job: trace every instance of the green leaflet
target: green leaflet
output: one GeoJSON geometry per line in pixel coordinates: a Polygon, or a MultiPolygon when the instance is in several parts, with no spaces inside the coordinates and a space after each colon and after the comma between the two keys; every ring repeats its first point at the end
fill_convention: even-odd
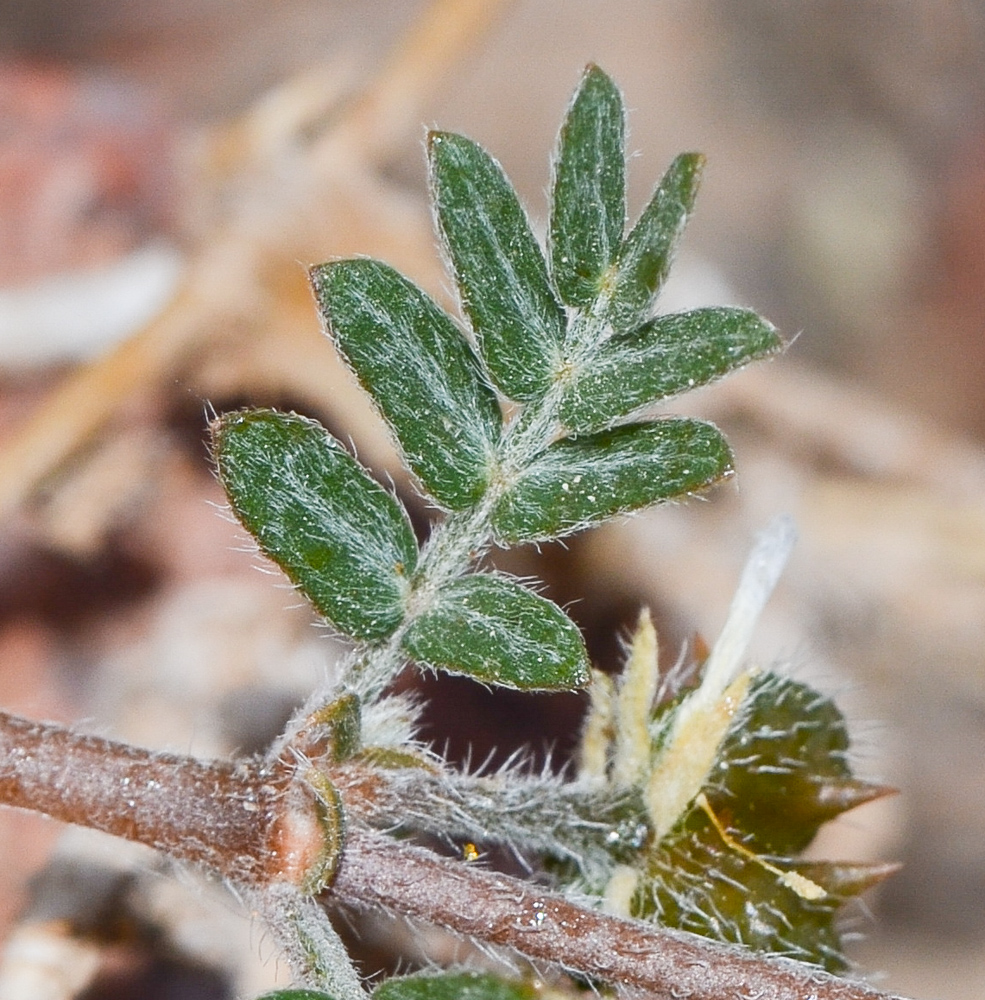
{"type": "Polygon", "coordinates": [[[575,433],[596,430],[656,401],[716,379],[749,362],[779,350],[782,344],[773,326],[749,310],[716,307],[658,317],[633,332],[607,340],[590,361],[570,375],[560,411],[562,422],[575,433]]]}
{"type": "Polygon", "coordinates": [[[267,409],[227,413],[212,424],[212,444],[220,479],[234,513],[268,557],[275,561],[329,622],[342,633],[366,641],[377,641],[391,634],[404,618],[404,601],[417,558],[417,544],[403,508],[315,421],[267,409]]]}
{"type": "Polygon", "coordinates": [[[556,605],[506,578],[483,574],[463,577],[446,585],[435,598],[434,604],[411,622],[402,642],[408,655],[423,665],[453,673],[467,674],[481,681],[521,689],[572,689],[585,685],[589,679],[589,665],[583,641],[574,623],[556,605]]]}
{"type": "Polygon", "coordinates": [[[428,141],[433,203],[462,299],[491,378],[509,399],[528,400],[541,396],[547,390],[560,364],[560,346],[565,330],[565,315],[551,288],[543,255],[515,192],[495,160],[472,140],[451,133],[431,132],[428,141]]]}
{"type": "Polygon", "coordinates": [[[650,317],[654,301],[667,275],[696,195],[705,158],[697,153],[685,153],[678,156],[667,171],[633,229],[620,247],[610,286],[607,317],[615,333],[630,332],[650,317]]]}
{"type": "Polygon", "coordinates": [[[708,487],[732,472],[731,452],[719,431],[709,423],[688,419],[668,419],[648,423],[628,425],[594,435],[558,441],[522,470],[498,501],[491,520],[496,537],[501,542],[533,541],[557,538],[613,516],[708,487]]]}
{"type": "Polygon", "coordinates": [[[445,509],[460,510],[470,506],[483,494],[500,431],[501,415],[495,393],[486,382],[472,350],[450,317],[416,286],[384,263],[367,259],[351,259],[318,266],[311,270],[313,287],[334,342],[391,426],[409,465],[429,494],[445,509]]]}
{"type": "Polygon", "coordinates": [[[562,300],[569,305],[585,307],[591,305],[599,295],[623,238],[625,223],[625,161],[624,148],[625,114],[620,92],[608,76],[596,66],[589,66],[575,95],[560,133],[555,166],[550,224],[550,250],[552,273],[562,300]]]}
{"type": "Polygon", "coordinates": [[[470,972],[449,972],[445,973],[427,973],[391,979],[381,984],[373,993],[374,1000],[536,1000],[539,991],[531,984],[503,979],[488,973],[470,972]]]}

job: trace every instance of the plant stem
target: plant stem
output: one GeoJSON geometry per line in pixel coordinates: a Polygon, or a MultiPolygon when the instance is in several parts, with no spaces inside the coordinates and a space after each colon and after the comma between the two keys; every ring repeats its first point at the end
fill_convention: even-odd
{"type": "Polygon", "coordinates": [[[368,994],[363,988],[342,941],[332,926],[324,909],[315,898],[305,896],[295,887],[282,882],[257,893],[257,908],[264,915],[272,932],[278,939],[291,965],[297,985],[328,992],[334,1000],[367,1000],[368,994]]]}
{"type": "Polygon", "coordinates": [[[350,819],[381,830],[397,826],[466,840],[506,842],[577,864],[584,875],[592,872],[604,881],[608,870],[599,858],[598,841],[617,828],[630,797],[624,793],[608,794],[550,776],[527,775],[514,771],[484,776],[422,768],[368,769],[364,763],[343,763],[332,768],[332,782],[344,799],[350,819]]]}
{"type": "Polygon", "coordinates": [[[722,1000],[725,996],[777,1000],[901,1000],[858,982],[847,981],[794,961],[758,955],[681,932],[617,918],[581,906],[516,879],[461,862],[441,858],[424,849],[400,844],[377,833],[352,829],[331,893],[342,903],[385,908],[493,945],[509,947],[532,959],[549,962],[585,976],[613,984],[629,995],[643,993],[657,1000],[722,1000]]]}
{"type": "Polygon", "coordinates": [[[50,724],[31,721],[0,712],[0,803],[43,813],[62,821],[81,825],[148,845],[183,861],[194,862],[243,884],[265,878],[277,857],[276,831],[285,782],[278,783],[255,762],[200,761],[192,758],[148,751],[50,724]]]}
{"type": "MultiPolygon", "coordinates": [[[[180,860],[198,863],[250,889],[296,908],[297,888],[325,845],[313,802],[287,765],[210,761],[156,753],[49,724],[31,722],[0,712],[0,804],[23,808],[148,844],[180,860]]],[[[753,954],[676,931],[611,917],[516,879],[436,855],[351,825],[329,897],[345,905],[379,907],[559,966],[589,978],[613,983],[629,994],[644,992],[658,1000],[718,1000],[726,996],[779,1000],[895,1000],[888,995],[796,962],[753,954]]],[[[355,799],[373,794],[373,781],[339,783],[355,799]]],[[[366,803],[355,803],[354,813],[366,812],[366,803]]]]}

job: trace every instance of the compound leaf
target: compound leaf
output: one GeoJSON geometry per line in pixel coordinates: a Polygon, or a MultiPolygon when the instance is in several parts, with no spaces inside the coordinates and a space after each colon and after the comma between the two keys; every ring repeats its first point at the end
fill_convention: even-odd
{"type": "Polygon", "coordinates": [[[486,574],[463,577],[449,584],[436,596],[434,604],[412,621],[403,639],[404,650],[420,664],[452,673],[466,674],[485,682],[520,689],[571,689],[586,685],[589,679],[589,666],[582,638],[574,623],[553,603],[508,579],[486,574]]]}
{"type": "Polygon", "coordinates": [[[314,290],[335,344],[389,423],[411,468],[430,495],[445,509],[460,510],[472,505],[485,491],[490,464],[502,425],[497,399],[468,343],[448,315],[420,289],[386,264],[368,259],[352,259],[316,266],[311,273],[314,290]]]}
{"type": "Polygon", "coordinates": [[[690,419],[668,419],[648,423],[628,425],[594,435],[558,441],[523,469],[497,502],[492,521],[495,535],[500,542],[530,541],[557,538],[613,516],[708,487],[732,472],[731,452],[719,431],[708,423],[690,419]]]}
{"type": "Polygon", "coordinates": [[[560,412],[563,423],[574,432],[598,430],[641,408],[669,396],[709,382],[749,362],[779,350],[782,343],[773,326],[749,310],[715,307],[658,317],[631,333],[607,340],[591,360],[570,375],[560,412]]]}
{"type": "Polygon", "coordinates": [[[498,163],[473,141],[457,134],[434,132],[429,135],[428,146],[434,206],[459,288],[463,306],[470,319],[489,374],[505,395],[514,400],[531,400],[546,392],[559,365],[560,346],[565,330],[565,316],[551,289],[545,261],[520,202],[498,163]]]}
{"type": "Polygon", "coordinates": [[[325,618],[342,633],[361,640],[376,641],[389,636],[403,620],[408,581],[417,561],[417,544],[403,508],[314,420],[270,410],[249,410],[223,415],[212,425],[212,444],[220,479],[234,513],[268,557],[278,564],[325,618]]]}
{"type": "Polygon", "coordinates": [[[676,157],[659,184],[639,219],[619,249],[611,284],[607,316],[615,333],[629,332],[650,317],[654,301],[667,275],[697,193],[705,157],[696,153],[684,153],[676,157]]]}
{"type": "Polygon", "coordinates": [[[625,224],[625,156],[624,149],[625,115],[621,94],[610,78],[596,66],[589,66],[575,95],[560,133],[555,166],[550,224],[551,265],[555,283],[564,302],[574,306],[589,307],[597,298],[622,241],[625,224]]]}

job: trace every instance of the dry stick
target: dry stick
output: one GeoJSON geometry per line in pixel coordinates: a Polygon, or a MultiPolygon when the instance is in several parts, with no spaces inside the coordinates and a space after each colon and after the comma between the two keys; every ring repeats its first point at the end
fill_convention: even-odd
{"type": "Polygon", "coordinates": [[[200,307],[185,291],[178,296],[146,330],[122,343],[101,359],[70,374],[15,433],[0,453],[0,522],[28,499],[41,482],[97,432],[123,402],[146,391],[161,380],[161,376],[182,354],[191,340],[199,334],[199,327],[189,319],[202,313],[200,307]]]}
{"type": "MultiPolygon", "coordinates": [[[[102,357],[70,374],[24,423],[0,452],[0,522],[28,501],[39,485],[99,432],[125,402],[163,382],[179,367],[188,352],[214,330],[227,326],[231,318],[209,300],[208,291],[218,285],[228,287],[236,276],[248,287],[256,268],[231,276],[212,266],[216,255],[206,246],[191,260],[189,276],[175,300],[143,330],[102,357]]],[[[424,12],[388,60],[379,74],[338,118],[327,118],[328,133],[318,141],[306,168],[313,176],[308,187],[316,187],[319,174],[337,151],[333,137],[337,135],[347,154],[369,161],[391,150],[396,136],[418,122],[412,110],[481,35],[509,0],[435,0],[424,12]]],[[[242,238],[233,225],[230,231],[212,233],[212,241],[242,253],[248,265],[256,258],[239,245],[242,238]]]]}
{"type": "MultiPolygon", "coordinates": [[[[351,829],[330,895],[342,903],[390,910],[600,980],[666,1000],[720,1000],[724,997],[754,997],[760,1000],[893,1000],[868,986],[832,977],[799,963],[755,955],[686,934],[604,915],[518,880],[399,843],[374,832],[351,829]]],[[[300,879],[310,859],[322,848],[310,801],[301,800],[290,769],[245,762],[204,761],[149,751],[0,713],[0,803],[23,808],[148,844],[180,860],[198,863],[235,881],[253,886],[300,879]]],[[[374,782],[348,782],[354,798],[370,794],[374,782]]]]}
{"type": "Polygon", "coordinates": [[[405,34],[391,53],[383,70],[368,88],[354,100],[345,117],[324,138],[314,151],[313,159],[335,156],[332,148],[337,138],[344,143],[352,137],[362,155],[378,161],[393,153],[409,129],[419,128],[419,109],[422,97],[433,90],[440,77],[487,33],[513,0],[434,0],[405,34]]]}
{"type": "Polygon", "coordinates": [[[801,463],[834,461],[866,479],[922,486],[952,502],[956,491],[962,498],[979,499],[985,486],[985,457],[979,444],[947,432],[913,412],[903,411],[869,389],[833,380],[814,369],[785,359],[783,366],[749,367],[739,379],[721,381],[707,397],[702,415],[723,420],[745,419],[790,454],[801,458],[801,463]]]}

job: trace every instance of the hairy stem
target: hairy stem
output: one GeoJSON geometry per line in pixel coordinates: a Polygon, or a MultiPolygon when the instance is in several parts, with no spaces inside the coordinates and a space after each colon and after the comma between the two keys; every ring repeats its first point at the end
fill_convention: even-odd
{"type": "Polygon", "coordinates": [[[504,842],[576,863],[584,874],[590,874],[598,853],[599,837],[616,828],[629,799],[628,793],[610,795],[546,775],[524,775],[513,771],[485,776],[433,771],[423,768],[371,769],[358,762],[335,766],[330,777],[344,799],[350,816],[371,826],[383,829],[397,826],[471,840],[504,842]]]}
{"type": "Polygon", "coordinates": [[[263,914],[282,947],[291,965],[297,985],[328,992],[334,1000],[367,1000],[367,994],[341,940],[331,924],[325,911],[314,898],[302,894],[295,886],[279,883],[256,894],[257,909],[263,914]]]}
{"type": "Polygon", "coordinates": [[[509,947],[530,958],[545,961],[622,988],[628,994],[644,993],[656,1000],[720,1000],[724,997],[753,997],[770,1000],[901,1000],[860,983],[837,978],[807,965],[773,957],[768,958],[669,929],[623,920],[586,908],[516,879],[439,857],[426,850],[397,843],[379,834],[352,830],[331,893],[342,902],[383,907],[491,944],[509,947]]]}
{"type": "MultiPolygon", "coordinates": [[[[309,902],[299,908],[297,890],[324,851],[326,835],[311,797],[289,767],[264,767],[255,762],[203,761],[141,749],[0,713],[0,804],[18,807],[148,844],[180,860],[198,863],[268,897],[276,917],[279,903],[310,921],[309,902]]],[[[608,916],[521,881],[399,843],[383,835],[354,827],[349,830],[330,896],[347,905],[384,908],[615,985],[627,993],[645,993],[659,1000],[714,1000],[726,996],[782,1000],[894,1000],[863,984],[842,980],[796,962],[763,957],[683,933],[608,916]]],[[[355,813],[369,811],[359,798],[373,795],[373,781],[339,782],[344,803],[347,791],[354,799],[355,813]]],[[[354,979],[343,976],[346,995],[355,997],[354,979]]]]}
{"type": "Polygon", "coordinates": [[[254,761],[207,761],[150,751],[53,725],[26,720],[0,712],[0,803],[40,812],[62,821],[85,826],[148,845],[182,861],[198,864],[242,884],[268,881],[279,876],[290,881],[293,871],[305,862],[297,850],[298,828],[306,832],[305,809],[296,807],[301,790],[292,786],[287,769],[277,776],[254,761]]]}

